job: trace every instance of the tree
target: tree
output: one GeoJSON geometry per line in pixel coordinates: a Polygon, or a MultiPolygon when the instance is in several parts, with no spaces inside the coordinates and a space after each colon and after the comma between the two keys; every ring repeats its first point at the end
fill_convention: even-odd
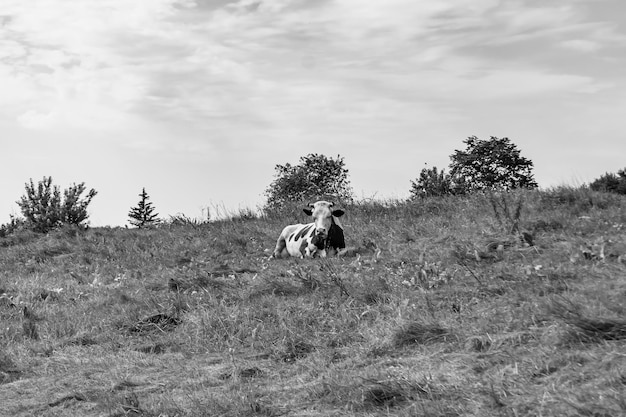
{"type": "Polygon", "coordinates": [[[62,222],[68,224],[73,224],[78,225],[85,221],[88,217],[87,208],[93,198],[98,193],[92,188],[88,193],[86,199],[81,199],[80,196],[85,190],[85,186],[84,182],[79,184],[73,184],[63,192],[63,202],[61,208],[61,212],[62,222]]]}
{"type": "Polygon", "coordinates": [[[130,218],[129,222],[134,226],[141,228],[158,224],[161,221],[158,218],[158,213],[154,213],[155,209],[152,203],[148,201],[149,197],[144,187],[139,195],[140,198],[137,207],[132,207],[128,215],[130,218]]]}
{"type": "Polygon", "coordinates": [[[64,191],[61,197],[60,187],[52,185],[52,177],[45,177],[35,186],[32,179],[25,186],[26,195],[22,196],[17,203],[19,205],[28,227],[35,231],[44,233],[63,224],[82,225],[88,218],[87,208],[90,203],[97,193],[95,189],[91,189],[83,199],[81,195],[86,189],[84,183],[74,184],[64,191]]]}
{"type": "Polygon", "coordinates": [[[590,185],[590,189],[597,191],[609,192],[626,195],[626,168],[622,169],[623,170],[618,170],[617,175],[612,173],[606,173],[599,178],[593,181],[590,185]]]}
{"type": "Polygon", "coordinates": [[[294,201],[303,201],[311,199],[327,198],[352,201],[352,190],[348,178],[348,171],[345,167],[344,160],[339,154],[336,159],[313,153],[300,158],[300,163],[296,165],[287,164],[275,166],[276,171],[275,178],[265,191],[267,202],[265,209],[273,210],[283,208],[286,203],[294,201]]]}
{"type": "Polygon", "coordinates": [[[440,196],[452,194],[452,183],[451,176],[445,172],[445,169],[440,171],[435,167],[431,168],[423,168],[418,179],[415,181],[410,181],[412,186],[410,191],[412,199],[434,196],[440,196]]]}
{"type": "Polygon", "coordinates": [[[467,146],[466,151],[458,150],[451,156],[450,174],[452,178],[453,186],[457,191],[463,191],[467,192],[490,189],[501,189],[508,190],[516,188],[537,188],[538,186],[532,174],[533,165],[532,161],[520,155],[520,150],[507,138],[492,137],[488,140],[481,140],[473,136],[463,141],[467,146]]]}

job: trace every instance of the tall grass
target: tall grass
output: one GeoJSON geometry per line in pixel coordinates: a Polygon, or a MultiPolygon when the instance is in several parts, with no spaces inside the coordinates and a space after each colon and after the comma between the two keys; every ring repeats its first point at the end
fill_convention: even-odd
{"type": "Polygon", "coordinates": [[[308,221],[299,204],[281,214],[253,215],[248,210],[226,219],[199,222],[182,216],[153,229],[95,228],[87,230],[59,229],[44,235],[21,232],[0,240],[0,302],[0,375],[0,415],[174,415],[178,416],[305,415],[440,415],[624,415],[626,394],[623,328],[626,284],[626,199],[581,188],[560,188],[507,194],[440,197],[411,202],[397,200],[358,202],[346,207],[343,221],[349,256],[324,259],[286,259],[267,261],[279,232],[288,223],[308,221]],[[518,237],[524,232],[533,235],[533,246],[518,237]]]}

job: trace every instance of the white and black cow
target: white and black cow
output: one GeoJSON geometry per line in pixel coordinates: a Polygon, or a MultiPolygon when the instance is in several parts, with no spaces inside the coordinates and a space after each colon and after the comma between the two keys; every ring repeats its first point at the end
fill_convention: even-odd
{"type": "Polygon", "coordinates": [[[277,258],[284,256],[292,256],[301,258],[318,256],[323,258],[328,254],[333,255],[345,247],[343,228],[338,218],[344,214],[344,211],[338,209],[332,210],[333,202],[319,201],[303,209],[306,214],[313,217],[313,223],[290,225],[285,227],[278,238],[274,252],[272,257],[277,258]]]}

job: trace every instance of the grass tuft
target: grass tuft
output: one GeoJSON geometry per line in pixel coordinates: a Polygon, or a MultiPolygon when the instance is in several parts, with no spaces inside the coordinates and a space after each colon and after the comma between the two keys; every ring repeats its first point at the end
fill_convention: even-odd
{"type": "Polygon", "coordinates": [[[427,324],[415,321],[405,324],[395,331],[392,338],[392,342],[395,347],[401,347],[414,344],[428,344],[449,341],[453,334],[447,329],[435,324],[427,324]]]}
{"type": "Polygon", "coordinates": [[[4,384],[12,382],[19,379],[22,372],[19,367],[15,364],[13,360],[6,352],[0,351],[0,384],[4,384]]]}
{"type": "Polygon", "coordinates": [[[163,313],[159,313],[147,317],[138,321],[133,324],[126,327],[129,332],[134,333],[140,333],[157,331],[161,332],[174,330],[175,327],[182,323],[182,319],[163,313]]]}
{"type": "Polygon", "coordinates": [[[292,363],[296,361],[307,357],[316,348],[313,344],[301,339],[289,340],[284,340],[276,350],[273,356],[277,358],[280,362],[292,363]]]}
{"type": "Polygon", "coordinates": [[[406,380],[374,380],[366,379],[362,391],[362,400],[365,408],[378,407],[392,407],[401,405],[407,401],[429,396],[427,391],[416,383],[412,383],[406,380]]]}
{"type": "Polygon", "coordinates": [[[612,319],[597,317],[587,317],[581,313],[582,307],[569,301],[563,300],[552,299],[548,307],[548,312],[568,325],[578,335],[585,341],[602,340],[617,340],[626,339],[626,320],[618,319],[612,319]]]}
{"type": "Polygon", "coordinates": [[[293,283],[271,277],[263,280],[253,285],[251,288],[249,296],[251,298],[270,295],[286,297],[289,296],[296,296],[303,295],[311,291],[311,288],[314,288],[319,284],[315,285],[313,284],[317,282],[313,279],[301,280],[302,285],[294,285],[293,283]]]}

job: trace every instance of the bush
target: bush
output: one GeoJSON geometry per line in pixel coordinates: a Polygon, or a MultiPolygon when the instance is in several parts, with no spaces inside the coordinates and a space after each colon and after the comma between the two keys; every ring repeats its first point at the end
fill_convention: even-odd
{"type": "Polygon", "coordinates": [[[288,163],[284,165],[275,165],[276,177],[266,190],[267,202],[264,209],[268,211],[282,210],[292,202],[302,202],[308,199],[315,200],[324,198],[346,202],[352,201],[352,190],[348,178],[348,171],[345,167],[343,158],[338,155],[336,159],[316,154],[311,154],[300,158],[299,165],[292,165],[288,163]]]}
{"type": "Polygon", "coordinates": [[[533,165],[532,161],[521,156],[516,146],[507,138],[492,137],[488,140],[481,140],[474,136],[463,141],[467,146],[465,150],[455,150],[454,154],[450,156],[451,161],[448,174],[444,170],[438,171],[437,167],[421,169],[420,177],[415,181],[411,181],[410,198],[413,200],[420,197],[426,197],[452,195],[460,195],[476,191],[493,190],[509,190],[517,188],[537,188],[538,184],[534,180],[532,172],[533,165]]]}
{"type": "Polygon", "coordinates": [[[410,191],[412,199],[427,197],[448,195],[452,193],[452,185],[451,176],[445,173],[445,168],[439,172],[436,167],[430,168],[432,169],[426,168],[422,169],[420,176],[416,181],[411,181],[412,186],[410,191]]]}
{"type": "Polygon", "coordinates": [[[617,175],[612,173],[606,173],[599,178],[595,180],[589,185],[592,190],[597,191],[605,192],[609,192],[626,195],[626,168],[617,172],[617,175]]]}
{"type": "Polygon", "coordinates": [[[32,179],[25,186],[26,195],[22,196],[17,202],[25,219],[25,226],[37,232],[45,233],[52,229],[64,224],[82,226],[88,218],[87,208],[93,198],[98,193],[92,188],[83,199],[81,195],[86,189],[84,183],[74,184],[64,191],[62,197],[59,186],[52,186],[52,177],[45,177],[35,186],[32,179]]]}
{"type": "Polygon", "coordinates": [[[481,140],[474,136],[463,141],[468,147],[463,151],[457,149],[451,157],[450,174],[455,187],[467,192],[492,189],[508,190],[518,188],[537,188],[538,186],[532,174],[533,162],[521,156],[516,146],[507,138],[492,137],[488,140],[481,140]]]}

